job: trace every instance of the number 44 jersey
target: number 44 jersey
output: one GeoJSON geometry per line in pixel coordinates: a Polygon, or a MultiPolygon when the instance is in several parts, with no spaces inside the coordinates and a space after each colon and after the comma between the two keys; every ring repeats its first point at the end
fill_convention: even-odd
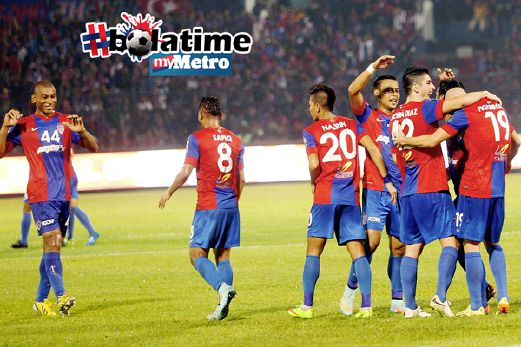
{"type": "Polygon", "coordinates": [[[222,127],[217,128],[207,128],[194,132],[188,137],[185,164],[193,165],[197,171],[197,191],[198,197],[196,210],[208,210],[238,207],[237,198],[239,171],[243,170],[243,161],[244,147],[239,137],[229,130],[222,127]]]}
{"type": "Polygon", "coordinates": [[[307,154],[317,154],[320,162],[320,173],[315,182],[314,204],[326,204],[359,205],[359,187],[360,173],[358,157],[358,144],[361,138],[367,134],[361,125],[355,120],[340,116],[336,116],[329,120],[321,119],[306,128],[303,133],[307,154]]]}

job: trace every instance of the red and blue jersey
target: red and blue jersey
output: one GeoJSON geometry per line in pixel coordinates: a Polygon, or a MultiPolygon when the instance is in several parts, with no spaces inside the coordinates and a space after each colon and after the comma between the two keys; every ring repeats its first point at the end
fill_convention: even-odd
{"type": "Polygon", "coordinates": [[[449,174],[454,186],[454,188],[456,195],[459,194],[459,187],[461,180],[461,178],[465,168],[465,163],[468,157],[468,154],[464,144],[463,139],[460,135],[458,135],[448,139],[446,142],[447,143],[448,167],[449,174]]]}
{"type": "Polygon", "coordinates": [[[507,157],[511,143],[510,136],[513,130],[505,110],[500,103],[486,99],[481,100],[461,110],[455,112],[451,120],[441,127],[449,134],[454,136],[460,131],[463,135],[463,140],[468,153],[468,157],[465,163],[465,167],[458,192],[462,195],[477,198],[487,198],[504,197],[505,187],[505,178],[507,157]]]}
{"type": "MultiPolygon", "coordinates": [[[[443,154],[440,144],[432,148],[415,148],[398,151],[398,155],[403,156],[403,161],[397,160],[404,166],[404,179],[401,191],[401,196],[406,196],[414,194],[436,192],[448,190],[447,179],[443,154]]],[[[400,126],[407,137],[433,134],[439,128],[438,121],[443,119],[443,100],[425,100],[421,102],[416,102],[412,101],[402,105],[393,113],[391,123],[391,130],[394,132],[395,127],[400,126]]]]}
{"type": "MultiPolygon", "coordinates": [[[[385,165],[395,187],[400,190],[402,179],[398,166],[393,162],[391,147],[391,136],[389,126],[392,117],[378,110],[373,109],[365,100],[359,109],[353,111],[357,119],[375,144],[379,149],[382,155],[385,165]]],[[[382,177],[371,157],[368,154],[365,159],[363,182],[363,187],[372,190],[383,191],[387,191],[382,177]]]]}
{"type": "Polygon", "coordinates": [[[56,112],[49,118],[34,114],[21,118],[15,126],[11,128],[8,134],[6,144],[6,153],[10,151],[16,146],[22,146],[30,167],[29,179],[27,190],[29,203],[34,203],[48,201],[70,201],[70,184],[72,173],[70,158],[72,143],[82,144],[80,135],[71,131],[62,123],[68,123],[67,115],[56,112]]]}
{"type": "Polygon", "coordinates": [[[359,205],[359,191],[360,171],[358,161],[358,143],[363,136],[367,135],[360,123],[355,120],[340,116],[336,116],[330,120],[318,120],[304,130],[303,135],[307,154],[317,154],[320,162],[320,173],[315,182],[314,204],[328,204],[359,205]]]}
{"type": "Polygon", "coordinates": [[[243,161],[244,147],[239,137],[229,130],[222,127],[218,128],[207,128],[194,132],[188,137],[185,164],[193,165],[197,171],[197,191],[198,197],[196,210],[209,210],[227,208],[234,208],[238,207],[237,197],[238,193],[238,187],[239,171],[243,169],[243,161]]]}

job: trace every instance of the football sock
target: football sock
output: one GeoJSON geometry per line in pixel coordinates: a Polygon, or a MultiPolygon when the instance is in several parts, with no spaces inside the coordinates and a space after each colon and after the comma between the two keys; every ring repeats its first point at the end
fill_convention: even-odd
{"type": "Polygon", "coordinates": [[[443,248],[439,258],[438,269],[438,281],[436,293],[441,301],[444,302],[446,301],[446,294],[449,287],[452,281],[456,266],[458,255],[457,249],[453,247],[448,246],[443,248]]]}
{"type": "Polygon", "coordinates": [[[57,297],[63,295],[65,292],[62,275],[63,274],[62,265],[59,252],[51,252],[49,253],[44,253],[44,257],[45,267],[48,278],[56,296],[57,297]]]}
{"type": "Polygon", "coordinates": [[[27,245],[27,240],[30,228],[31,222],[31,213],[26,213],[24,212],[22,217],[21,226],[21,236],[20,243],[26,245],[27,245]]]}
{"type": "Polygon", "coordinates": [[[499,245],[494,245],[487,247],[487,251],[489,254],[489,260],[491,269],[493,274],[496,281],[498,293],[498,300],[504,297],[508,298],[507,289],[506,266],[506,262],[505,255],[501,246],[499,245]]]}
{"type": "MultiPolygon", "coordinates": [[[[354,260],[351,264],[351,266],[347,282],[348,287],[352,289],[354,289],[358,288],[358,280],[356,274],[356,272],[354,266],[354,260]]],[[[372,254],[368,256],[366,256],[366,257],[369,263],[370,264],[371,264],[372,258],[372,254]]]]}
{"type": "Polygon", "coordinates": [[[320,256],[308,255],[305,262],[303,274],[303,289],[304,295],[303,304],[307,306],[313,306],[313,302],[314,292],[315,286],[320,274],[320,256]]]}
{"type": "Polygon", "coordinates": [[[362,298],[361,308],[367,307],[371,307],[371,298],[372,274],[369,262],[366,256],[361,256],[353,261],[353,265],[355,269],[356,275],[359,281],[360,286],[360,290],[362,298]]]}
{"type": "Polygon", "coordinates": [[[470,252],[466,254],[465,258],[466,268],[466,278],[471,301],[471,309],[475,311],[479,309],[482,305],[482,290],[484,274],[484,266],[479,252],[470,252]]]}
{"type": "Polygon", "coordinates": [[[84,227],[88,230],[89,234],[89,236],[93,236],[97,233],[96,232],[90,221],[90,220],[87,214],[82,210],[78,207],[74,207],[71,209],[75,209],[75,213],[77,217],[84,227]]]}
{"type": "Polygon", "coordinates": [[[77,207],[73,207],[70,209],[69,220],[68,229],[68,233],[67,238],[69,239],[73,239],[74,233],[75,215],[76,215],[77,207]]]}
{"type": "Polygon", "coordinates": [[[194,263],[194,267],[212,288],[217,291],[221,284],[224,283],[215,266],[208,258],[202,256],[195,259],[194,263]]]}
{"type": "Polygon", "coordinates": [[[217,270],[222,280],[226,283],[231,286],[233,283],[233,270],[231,266],[231,264],[229,260],[224,260],[220,262],[219,261],[217,268],[217,270]]]}
{"type": "Polygon", "coordinates": [[[482,306],[485,307],[488,305],[487,295],[487,291],[488,283],[485,278],[486,274],[485,266],[483,261],[481,261],[482,266],[483,280],[482,284],[481,293],[482,306]]]}
{"type": "Polygon", "coordinates": [[[39,268],[40,276],[40,280],[39,284],[35,301],[38,302],[43,302],[48,296],[51,286],[48,275],[47,274],[45,266],[45,252],[42,256],[39,268]]]}
{"type": "Polygon", "coordinates": [[[418,259],[413,258],[404,256],[402,260],[400,269],[401,271],[402,284],[405,302],[406,307],[413,310],[418,307],[415,298],[417,282],[418,259]]]}
{"type": "Polygon", "coordinates": [[[388,276],[391,282],[392,296],[392,300],[399,300],[403,299],[403,292],[401,280],[400,271],[401,264],[403,257],[401,256],[396,256],[390,255],[388,262],[388,276]]]}

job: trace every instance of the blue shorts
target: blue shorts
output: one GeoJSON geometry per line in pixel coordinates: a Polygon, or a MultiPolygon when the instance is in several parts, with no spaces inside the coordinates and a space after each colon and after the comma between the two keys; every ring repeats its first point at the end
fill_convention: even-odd
{"type": "Polygon", "coordinates": [[[78,182],[76,176],[72,176],[70,181],[71,191],[71,199],[79,199],[78,188],[77,190],[78,182]]]}
{"type": "Polygon", "coordinates": [[[463,239],[480,242],[485,241],[493,243],[499,243],[504,221],[504,197],[492,198],[476,198],[460,195],[458,202],[456,224],[458,237],[463,239]]]}
{"type": "Polygon", "coordinates": [[[334,233],[337,239],[338,245],[345,245],[348,241],[355,240],[366,240],[366,234],[363,227],[361,214],[359,206],[332,204],[313,204],[310,213],[307,236],[312,237],[332,239],[334,233]]]}
{"type": "Polygon", "coordinates": [[[64,237],[67,230],[70,208],[70,201],[46,201],[44,202],[31,203],[31,208],[36,226],[40,237],[43,233],[58,229],[59,229],[64,237]]]}
{"type": "Polygon", "coordinates": [[[201,248],[205,249],[214,248],[223,248],[238,247],[240,244],[240,216],[238,208],[230,208],[226,209],[202,210],[196,210],[191,228],[190,241],[190,248],[201,248]]]}
{"type": "Polygon", "coordinates": [[[398,238],[400,237],[399,205],[393,205],[391,199],[391,193],[384,191],[384,192],[375,190],[365,189],[364,188],[362,198],[362,206],[364,226],[369,230],[383,231],[384,227],[385,227],[388,234],[398,238]]]}
{"type": "Polygon", "coordinates": [[[432,241],[456,235],[455,224],[455,209],[449,193],[435,192],[437,193],[428,193],[416,194],[405,196],[400,199],[400,240],[407,245],[422,243],[428,244],[432,241]]]}

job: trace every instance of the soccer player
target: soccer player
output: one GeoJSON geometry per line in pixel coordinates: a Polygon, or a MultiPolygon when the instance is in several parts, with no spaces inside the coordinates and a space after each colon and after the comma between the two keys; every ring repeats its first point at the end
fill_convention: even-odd
{"type": "MultiPolygon", "coordinates": [[[[442,248],[438,265],[438,283],[436,293],[430,303],[431,307],[443,315],[452,317],[453,314],[446,299],[446,292],[452,280],[457,260],[457,244],[454,223],[455,209],[449,194],[444,160],[440,145],[433,148],[401,150],[405,174],[400,194],[400,240],[406,244],[405,254],[401,266],[401,275],[405,301],[405,318],[430,316],[417,305],[415,298],[416,294],[418,259],[424,245],[436,240],[440,241],[442,248]]],[[[429,97],[435,88],[427,69],[418,67],[406,68],[403,78],[403,84],[407,97],[406,102],[393,112],[391,123],[392,134],[402,128],[408,137],[434,133],[438,127],[438,121],[443,119],[444,115],[471,104],[485,97],[499,99],[487,92],[472,93],[447,100],[430,100],[429,97]]]]}
{"type": "Polygon", "coordinates": [[[21,236],[19,240],[11,245],[11,247],[16,249],[21,248],[28,248],[28,242],[27,240],[31,224],[31,209],[28,200],[27,193],[25,193],[23,203],[23,212],[21,224],[21,236]]]}
{"type": "Polygon", "coordinates": [[[231,247],[238,247],[240,243],[240,219],[238,203],[245,182],[244,178],[243,161],[244,147],[239,137],[219,124],[222,116],[220,99],[212,96],[203,97],[199,105],[198,116],[202,129],[191,134],[188,138],[186,159],[184,164],[172,184],[162,195],[159,202],[159,206],[162,210],[170,198],[186,181],[195,167],[197,172],[197,191],[198,199],[190,236],[190,259],[193,266],[207,282],[219,295],[219,303],[214,312],[208,315],[208,320],[222,320],[228,315],[229,305],[236,294],[233,284],[233,272],[230,260],[231,247]],[[209,248],[213,248],[217,267],[208,259],[209,248]]]}
{"type": "MultiPolygon", "coordinates": [[[[480,243],[484,241],[490,257],[490,265],[498,287],[499,298],[498,313],[509,313],[509,300],[507,289],[505,254],[499,244],[504,218],[504,205],[505,175],[513,158],[517,154],[521,141],[509,121],[506,111],[499,102],[484,98],[456,112],[450,120],[432,134],[409,138],[398,131],[396,142],[401,145],[423,148],[431,148],[461,132],[468,154],[459,189],[459,196],[456,221],[458,234],[464,241],[466,276],[471,301],[471,305],[457,316],[485,315],[482,293],[485,271],[479,250],[480,243]]],[[[446,100],[466,94],[460,83],[447,93],[446,100]]]]}
{"type": "Polygon", "coordinates": [[[364,318],[372,316],[371,296],[372,274],[364,249],[366,234],[363,227],[359,204],[359,183],[358,144],[364,146],[377,167],[394,204],[396,203],[397,193],[386,170],[381,154],[364,130],[356,120],[334,115],[333,110],[336,97],[334,90],[325,84],[318,84],[310,87],[309,110],[314,123],[306,128],[303,133],[309,164],[309,168],[314,199],[310,214],[307,235],[307,253],[303,275],[303,287],[304,297],[303,304],[291,308],[287,311],[292,317],[303,318],[310,318],[314,317],[313,308],[314,289],[320,273],[320,257],[327,241],[335,235],[339,246],[346,245],[351,256],[362,296],[361,310],[354,316],[364,318]]]}
{"type": "MultiPolygon", "coordinates": [[[[391,311],[402,313],[404,309],[403,294],[400,275],[400,266],[405,250],[405,246],[399,239],[399,213],[398,206],[391,203],[391,195],[387,190],[379,171],[369,155],[365,161],[364,167],[362,209],[369,247],[367,259],[371,262],[373,254],[379,245],[384,226],[389,236],[389,246],[388,275],[391,282],[391,311]]],[[[391,137],[389,126],[391,115],[398,105],[400,95],[398,83],[395,77],[391,75],[380,75],[373,83],[373,94],[378,102],[378,108],[374,109],[365,101],[361,91],[367,84],[376,70],[384,69],[394,62],[395,56],[385,55],[380,57],[375,61],[352,82],[348,88],[348,93],[350,105],[356,117],[371,139],[381,151],[387,171],[391,177],[393,185],[399,190],[401,186],[402,177],[391,153],[391,137]]],[[[353,265],[340,303],[341,311],[348,314],[352,314],[354,298],[358,284],[353,265]]]]}
{"type": "Polygon", "coordinates": [[[79,206],[78,199],[79,201],[78,187],[77,189],[78,181],[77,176],[74,168],[72,168],[71,189],[71,208],[68,227],[68,233],[66,238],[64,238],[64,242],[63,246],[65,246],[73,243],[75,219],[76,215],[81,223],[87,230],[89,234],[89,239],[86,244],[88,246],[93,246],[96,242],[100,235],[94,228],[87,213],[82,210],[79,206]]]}
{"type": "Polygon", "coordinates": [[[62,315],[69,315],[71,309],[75,304],[75,298],[66,294],[62,276],[62,263],[60,257],[60,248],[66,231],[69,212],[71,164],[70,160],[71,143],[76,143],[95,153],[98,148],[96,140],[85,128],[82,118],[77,115],[66,115],[55,111],[57,100],[56,89],[50,81],[40,81],[35,83],[31,101],[36,104],[36,112],[23,118],[19,111],[12,109],[5,114],[0,133],[0,158],[18,145],[22,146],[30,167],[29,181],[27,188],[28,198],[39,235],[42,236],[44,252],[40,264],[40,281],[33,309],[45,316],[56,316],[47,297],[52,286],[56,296],[59,310],[62,315]]]}

